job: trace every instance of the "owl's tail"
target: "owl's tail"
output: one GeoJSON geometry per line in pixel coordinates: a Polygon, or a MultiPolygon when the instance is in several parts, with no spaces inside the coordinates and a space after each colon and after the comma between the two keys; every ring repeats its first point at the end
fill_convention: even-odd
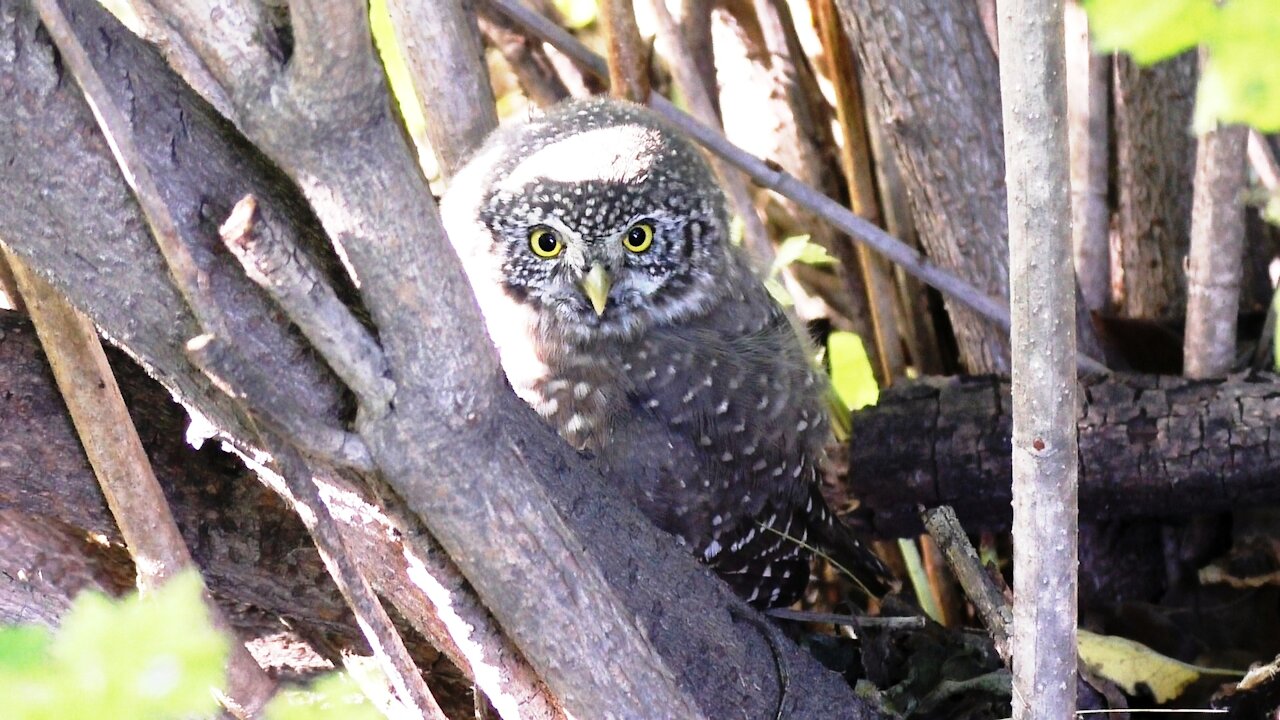
{"type": "Polygon", "coordinates": [[[829,507],[815,482],[811,487],[805,510],[808,516],[808,524],[819,548],[827,553],[829,560],[844,574],[870,596],[880,597],[891,590],[895,590],[900,586],[883,562],[859,536],[853,529],[843,523],[829,507]]]}

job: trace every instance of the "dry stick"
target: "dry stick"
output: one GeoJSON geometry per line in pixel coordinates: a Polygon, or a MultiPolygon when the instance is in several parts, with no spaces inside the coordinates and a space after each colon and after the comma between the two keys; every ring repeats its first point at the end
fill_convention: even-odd
{"type": "MultiPolygon", "coordinates": [[[[830,73],[834,90],[836,114],[845,139],[841,151],[841,163],[849,191],[851,211],[878,226],[884,227],[875,193],[875,182],[872,172],[872,155],[867,131],[865,111],[855,59],[836,12],[834,0],[817,0],[815,17],[830,64],[830,73]]],[[[896,294],[890,269],[881,257],[872,253],[865,244],[857,243],[855,247],[863,275],[882,378],[884,386],[891,385],[894,379],[905,376],[906,366],[896,314],[895,301],[896,294]]]]}
{"type": "MultiPolygon", "coordinates": [[[[1010,319],[1008,307],[979,291],[970,284],[931,262],[919,252],[773,165],[750,154],[729,141],[719,132],[691,118],[660,95],[650,95],[650,105],[671,122],[712,152],[743,171],[759,185],[790,198],[836,228],[879,252],[914,276],[987,319],[1005,332],[1009,331],[1010,319]]],[[[559,49],[589,71],[602,77],[607,75],[607,67],[603,60],[563,29],[514,0],[486,0],[489,4],[535,35],[559,49]]],[[[1091,372],[1107,372],[1106,367],[1092,358],[1079,357],[1080,367],[1091,372]]]]}
{"type": "Polygon", "coordinates": [[[340,299],[306,255],[282,241],[256,221],[257,201],[251,194],[239,201],[219,230],[220,239],[240,262],[249,278],[264,289],[298,327],[338,376],[356,395],[362,412],[378,418],[384,413],[394,393],[394,384],[388,378],[387,362],[378,343],[340,299]]]}
{"type": "Polygon", "coordinates": [[[642,104],[646,102],[650,94],[649,69],[649,54],[639,32],[634,15],[632,0],[600,0],[599,13],[604,32],[608,59],[608,74],[612,96],[642,104]]]}
{"type": "Polygon", "coordinates": [[[1013,718],[1068,718],[1076,706],[1076,672],[1078,453],[1076,439],[1076,283],[1071,264],[1071,212],[1065,120],[1064,33],[1062,0],[1007,0],[999,5],[1000,75],[1005,150],[1013,324],[1011,342],[1014,561],[1016,578],[1013,631],[1013,718]]]}
{"type": "Polygon", "coordinates": [[[517,30],[509,19],[499,14],[485,13],[476,18],[484,39],[503,56],[515,76],[520,87],[533,103],[541,107],[546,107],[568,98],[571,94],[566,84],[540,42],[535,41],[517,30]]]}
{"type": "MultiPolygon", "coordinates": [[[[335,520],[322,499],[313,479],[313,473],[304,459],[285,441],[268,430],[258,432],[272,458],[274,469],[283,483],[274,483],[272,475],[266,472],[259,473],[296,511],[310,533],[329,573],[341,591],[384,671],[391,680],[401,701],[413,706],[425,717],[446,719],[373,590],[355,564],[335,520]]],[[[221,388],[230,391],[237,399],[245,397],[257,373],[247,366],[230,345],[209,335],[203,335],[188,342],[187,357],[221,388]]]]}
{"type": "MultiPolygon", "coordinates": [[[[659,53],[666,59],[678,88],[688,104],[693,115],[708,126],[719,127],[720,121],[708,88],[704,83],[678,25],[670,13],[664,0],[649,0],[657,23],[657,44],[659,53]]],[[[711,156],[712,166],[736,214],[744,223],[744,244],[761,269],[772,267],[776,253],[765,226],[756,210],[747,181],[741,172],[718,157],[711,156]]]]}
{"type": "Polygon", "coordinates": [[[424,106],[425,117],[433,119],[426,126],[431,147],[446,177],[453,175],[473,151],[498,124],[495,101],[484,64],[482,48],[474,21],[470,19],[460,0],[431,0],[425,3],[406,0],[389,0],[388,6],[396,39],[403,54],[418,99],[424,106]],[[462,78],[479,81],[456,81],[462,78]]]}
{"type": "Polygon", "coordinates": [[[200,325],[208,332],[225,335],[221,312],[203,275],[180,236],[180,232],[146,163],[135,144],[130,124],[112,100],[105,86],[55,0],[35,0],[35,5],[45,26],[90,106],[126,180],[132,188],[159,249],[163,256],[175,283],[200,325]]]}
{"type": "Polygon", "coordinates": [[[1109,163],[1108,150],[1110,57],[1092,54],[1085,11],[1078,2],[1069,2],[1066,9],[1066,37],[1071,190],[1073,205],[1073,250],[1076,273],[1086,305],[1081,311],[1102,310],[1110,298],[1110,209],[1107,202],[1109,163]]]}
{"type": "Polygon", "coordinates": [[[1011,661],[1010,632],[1013,619],[1011,605],[981,563],[978,554],[970,542],[953,509],[947,505],[921,511],[921,519],[928,534],[937,545],[992,638],[995,649],[1007,665],[1011,661]]]}
{"type": "MultiPolygon", "coordinates": [[[[0,256],[13,271],[19,293],[23,298],[88,459],[136,568],[138,587],[145,593],[157,589],[171,577],[194,564],[147,457],[92,323],[15,255],[5,250],[0,256]]],[[[228,699],[239,707],[230,709],[247,717],[256,714],[273,694],[275,685],[240,642],[233,642],[228,660],[228,699]]],[[[230,625],[206,593],[205,602],[214,626],[229,633],[230,625]]]]}
{"type": "Polygon", "coordinates": [[[1248,130],[1241,125],[1215,128],[1201,136],[1198,144],[1187,282],[1187,309],[1184,345],[1184,373],[1191,378],[1221,377],[1230,372],[1235,362],[1237,321],[1244,247],[1245,224],[1243,194],[1246,184],[1245,148],[1248,130]]]}

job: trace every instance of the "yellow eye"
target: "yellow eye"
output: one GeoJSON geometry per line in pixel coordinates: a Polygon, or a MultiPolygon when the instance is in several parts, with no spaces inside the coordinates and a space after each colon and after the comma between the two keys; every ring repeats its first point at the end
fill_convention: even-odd
{"type": "Polygon", "coordinates": [[[649,249],[652,244],[654,237],[654,228],[649,222],[639,222],[629,228],[623,238],[623,244],[626,249],[634,253],[641,253],[649,249]]]}
{"type": "Polygon", "coordinates": [[[564,250],[564,245],[558,232],[550,227],[540,225],[531,229],[529,233],[529,243],[531,249],[537,256],[548,259],[558,256],[564,250]]]}

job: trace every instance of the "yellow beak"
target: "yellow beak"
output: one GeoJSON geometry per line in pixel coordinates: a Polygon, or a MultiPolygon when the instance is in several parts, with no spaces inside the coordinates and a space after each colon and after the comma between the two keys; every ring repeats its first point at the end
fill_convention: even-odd
{"type": "Polygon", "coordinates": [[[581,287],[598,315],[602,315],[605,309],[611,285],[611,279],[603,265],[595,263],[581,281],[581,287]]]}

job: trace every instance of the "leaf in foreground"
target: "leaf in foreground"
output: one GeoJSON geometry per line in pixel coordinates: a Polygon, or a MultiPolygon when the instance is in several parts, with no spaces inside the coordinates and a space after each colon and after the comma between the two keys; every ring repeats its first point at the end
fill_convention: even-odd
{"type": "Polygon", "coordinates": [[[228,643],[210,624],[202,596],[202,585],[198,574],[189,571],[173,578],[162,588],[144,597],[134,594],[117,602],[93,591],[80,594],[51,641],[43,630],[16,627],[0,632],[0,695],[7,720],[34,720],[99,717],[120,720],[185,717],[211,714],[219,707],[212,690],[222,686],[228,643]]]}

